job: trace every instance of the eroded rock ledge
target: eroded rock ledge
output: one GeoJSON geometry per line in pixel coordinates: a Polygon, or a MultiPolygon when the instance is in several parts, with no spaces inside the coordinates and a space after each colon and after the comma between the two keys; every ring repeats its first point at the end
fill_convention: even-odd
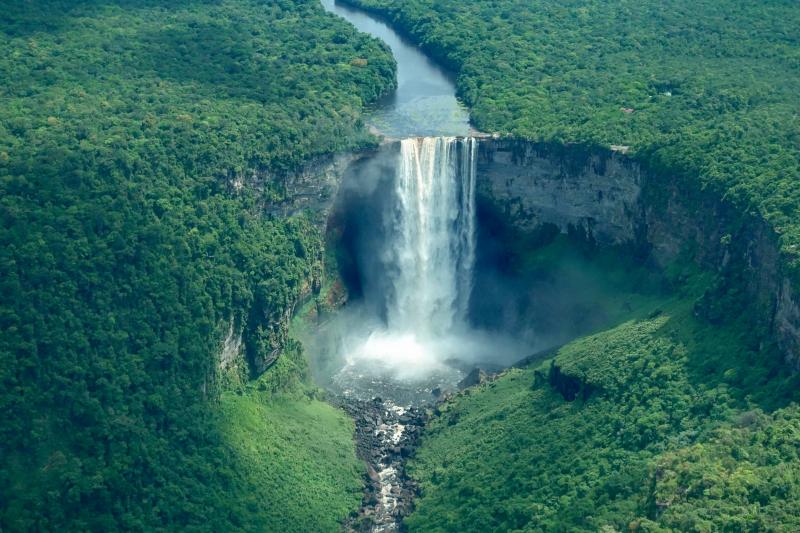
{"type": "Polygon", "coordinates": [[[711,192],[700,192],[697,187],[678,177],[650,171],[619,151],[573,146],[534,143],[520,140],[487,138],[480,143],[477,173],[479,201],[487,205],[514,226],[524,231],[534,231],[545,225],[556,226],[561,233],[577,232],[599,245],[624,246],[643,259],[662,266],[674,261],[695,261],[700,267],[719,273],[720,284],[705,296],[710,301],[724,296],[726,291],[740,289],[745,291],[748,306],[740,311],[748,313],[775,338],[788,363],[800,369],[800,296],[782,267],[776,233],[761,219],[743,214],[711,192]]]}

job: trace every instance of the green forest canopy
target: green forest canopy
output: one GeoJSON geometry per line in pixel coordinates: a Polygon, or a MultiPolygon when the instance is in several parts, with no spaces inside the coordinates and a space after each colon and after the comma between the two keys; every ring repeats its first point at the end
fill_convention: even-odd
{"type": "Polygon", "coordinates": [[[553,359],[506,371],[497,379],[463,391],[436,409],[409,469],[422,491],[406,524],[411,531],[583,531],[587,532],[794,531],[800,526],[800,413],[797,406],[799,377],[784,368],[781,358],[758,345],[743,316],[736,323],[712,324],[697,312],[697,296],[703,293],[711,277],[680,261],[660,281],[677,289],[662,292],[657,274],[616,257],[576,253],[562,246],[549,245],[537,250],[524,250],[512,267],[561,277],[577,259],[581,275],[593,280],[592,288],[608,296],[586,307],[587,312],[622,311],[608,315],[614,325],[573,341],[552,352],[553,359]]]}
{"type": "MultiPolygon", "coordinates": [[[[260,207],[281,192],[278,184],[266,183],[266,192],[230,187],[231,178],[262,170],[277,176],[316,155],[374,144],[361,122],[361,110],[394,85],[394,61],[385,46],[325,12],[315,0],[258,2],[247,0],[105,0],[4,2],[0,11],[0,268],[0,502],[0,530],[142,530],[186,528],[225,530],[237,528],[270,529],[269,513],[253,499],[265,495],[240,477],[250,467],[239,464],[219,421],[217,402],[229,397],[219,392],[216,357],[230,320],[246,321],[248,350],[258,350],[266,327],[308,288],[321,252],[318,231],[302,217],[286,220],[265,218],[260,207]]],[[[353,502],[352,494],[325,495],[328,521],[353,502]]],[[[347,436],[350,430],[333,414],[315,407],[334,433],[347,436]]]]}
{"type": "Polygon", "coordinates": [[[743,212],[763,215],[780,235],[782,249],[798,274],[800,251],[800,31],[800,10],[794,0],[636,0],[492,0],[468,2],[460,0],[348,0],[384,14],[459,73],[458,90],[479,129],[536,140],[628,146],[637,157],[674,178],[682,176],[695,180],[698,187],[711,188],[737,204],[743,212]]]}

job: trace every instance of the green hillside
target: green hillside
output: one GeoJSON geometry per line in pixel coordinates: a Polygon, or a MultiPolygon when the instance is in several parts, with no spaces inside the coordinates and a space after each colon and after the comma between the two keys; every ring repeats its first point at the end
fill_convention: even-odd
{"type": "MultiPolygon", "coordinates": [[[[261,207],[284,196],[279,183],[268,180],[316,155],[374,144],[361,123],[360,111],[394,84],[394,61],[384,46],[323,11],[316,1],[81,0],[3,2],[0,12],[0,339],[0,524],[1,530],[270,530],[330,530],[358,501],[351,491],[359,483],[348,426],[341,415],[309,398],[273,403],[248,392],[234,397],[221,386],[217,359],[231,320],[244,325],[244,349],[251,358],[269,348],[270,329],[318,276],[322,242],[316,229],[302,217],[286,220],[266,218],[261,207]],[[297,483],[290,495],[280,479],[254,477],[284,459],[289,466],[300,460],[318,471],[304,474],[315,483],[297,483]],[[262,189],[232,187],[233,178],[247,179],[256,170],[268,178],[262,189]],[[314,422],[321,433],[298,441],[288,416],[298,424],[314,422]],[[340,442],[343,462],[331,462],[323,442],[340,442]],[[287,439],[301,448],[289,454],[287,439]]],[[[298,370],[288,386],[271,387],[302,396],[304,374],[298,370]]]]}
{"type": "Polygon", "coordinates": [[[800,98],[800,11],[792,0],[765,0],[744,3],[733,0],[493,0],[474,2],[451,0],[347,0],[383,14],[458,73],[458,89],[479,129],[540,141],[625,146],[642,161],[676,179],[683,178],[722,194],[744,212],[761,213],[780,234],[782,249],[789,263],[797,267],[800,253],[800,98]]]}
{"type": "MultiPolygon", "coordinates": [[[[800,498],[800,413],[792,401],[797,399],[797,378],[780,369],[781,361],[752,345],[750,332],[743,324],[715,327],[696,316],[694,302],[707,283],[706,277],[689,271],[674,271],[664,282],[676,289],[672,294],[639,291],[606,260],[590,259],[579,265],[582,273],[595,279],[594,287],[604,294],[616,288],[618,301],[634,302],[626,316],[616,315],[617,324],[566,344],[550,359],[505,372],[497,379],[463,392],[440,407],[427,428],[410,473],[421,482],[422,494],[406,523],[412,531],[790,531],[797,529],[800,498]]],[[[553,251],[533,252],[531,261],[542,265],[553,251]]],[[[642,276],[628,269],[628,280],[642,276]]]]}

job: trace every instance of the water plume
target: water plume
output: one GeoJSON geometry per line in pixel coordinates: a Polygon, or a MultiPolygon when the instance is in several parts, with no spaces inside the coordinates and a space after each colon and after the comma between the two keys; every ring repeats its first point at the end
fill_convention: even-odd
{"type": "Polygon", "coordinates": [[[422,337],[434,337],[449,333],[465,319],[470,297],[475,253],[475,190],[475,139],[458,139],[450,137],[426,137],[402,140],[396,182],[397,209],[389,222],[384,258],[389,258],[385,268],[390,275],[393,293],[387,302],[388,330],[392,332],[414,333],[422,337]]]}
{"type": "Polygon", "coordinates": [[[468,331],[467,318],[473,282],[476,241],[475,200],[476,140],[471,138],[441,137],[421,137],[401,140],[390,191],[391,198],[384,216],[379,252],[374,255],[382,281],[374,285],[385,293],[373,296],[384,303],[383,319],[377,326],[373,316],[347,321],[350,325],[341,347],[345,361],[344,375],[379,375],[405,381],[430,381],[433,377],[441,383],[446,374],[451,382],[460,375],[447,361],[462,359],[470,349],[462,336],[468,331]]]}
{"type": "Polygon", "coordinates": [[[367,398],[378,396],[404,402],[425,401],[435,389],[451,390],[476,363],[486,368],[499,368],[520,356],[522,348],[495,334],[476,330],[470,325],[477,249],[476,173],[477,139],[458,137],[413,137],[388,146],[367,162],[353,167],[342,198],[340,224],[343,247],[348,256],[346,275],[357,290],[355,300],[316,330],[315,337],[306,343],[315,360],[315,376],[341,393],[367,398]]]}

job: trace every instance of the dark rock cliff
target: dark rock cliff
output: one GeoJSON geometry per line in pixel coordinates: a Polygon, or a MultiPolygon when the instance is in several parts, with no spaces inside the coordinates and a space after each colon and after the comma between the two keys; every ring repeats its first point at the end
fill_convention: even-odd
{"type": "Polygon", "coordinates": [[[318,292],[323,282],[324,269],[322,265],[322,236],[345,173],[354,161],[367,156],[370,152],[323,155],[308,161],[294,170],[279,173],[262,170],[252,170],[231,175],[228,179],[228,186],[232,192],[246,188],[257,191],[260,201],[258,206],[265,217],[285,218],[302,215],[307,217],[313,224],[319,249],[307,251],[306,259],[310,264],[311,276],[300,284],[296,296],[285,305],[257,300],[245,316],[233,317],[220,328],[227,332],[221,344],[218,365],[221,371],[258,376],[268,369],[277,359],[286,347],[289,340],[288,330],[295,308],[318,292]]]}
{"type": "Polygon", "coordinates": [[[254,186],[263,192],[269,186],[273,193],[271,198],[266,194],[264,205],[265,212],[271,216],[286,217],[306,213],[320,230],[324,230],[326,222],[346,170],[354,161],[363,158],[367,152],[359,154],[351,153],[329,154],[312,159],[293,171],[284,173],[254,172],[246,179],[241,180],[241,185],[254,186]]]}
{"type": "Polygon", "coordinates": [[[662,266],[674,261],[693,260],[702,268],[718,273],[718,281],[697,306],[712,321],[720,312],[720,301],[726,305],[724,312],[750,313],[756,325],[763,327],[778,344],[789,364],[800,368],[800,297],[783,269],[776,235],[764,221],[756,217],[746,216],[711,192],[700,192],[685,180],[649,171],[633,159],[619,152],[597,148],[540,144],[520,140],[487,138],[480,143],[477,173],[479,201],[488,203],[510,223],[522,231],[533,231],[545,224],[556,226],[563,233],[578,231],[599,245],[626,247],[643,258],[662,266]],[[734,301],[730,295],[741,290],[745,294],[734,301]]]}

